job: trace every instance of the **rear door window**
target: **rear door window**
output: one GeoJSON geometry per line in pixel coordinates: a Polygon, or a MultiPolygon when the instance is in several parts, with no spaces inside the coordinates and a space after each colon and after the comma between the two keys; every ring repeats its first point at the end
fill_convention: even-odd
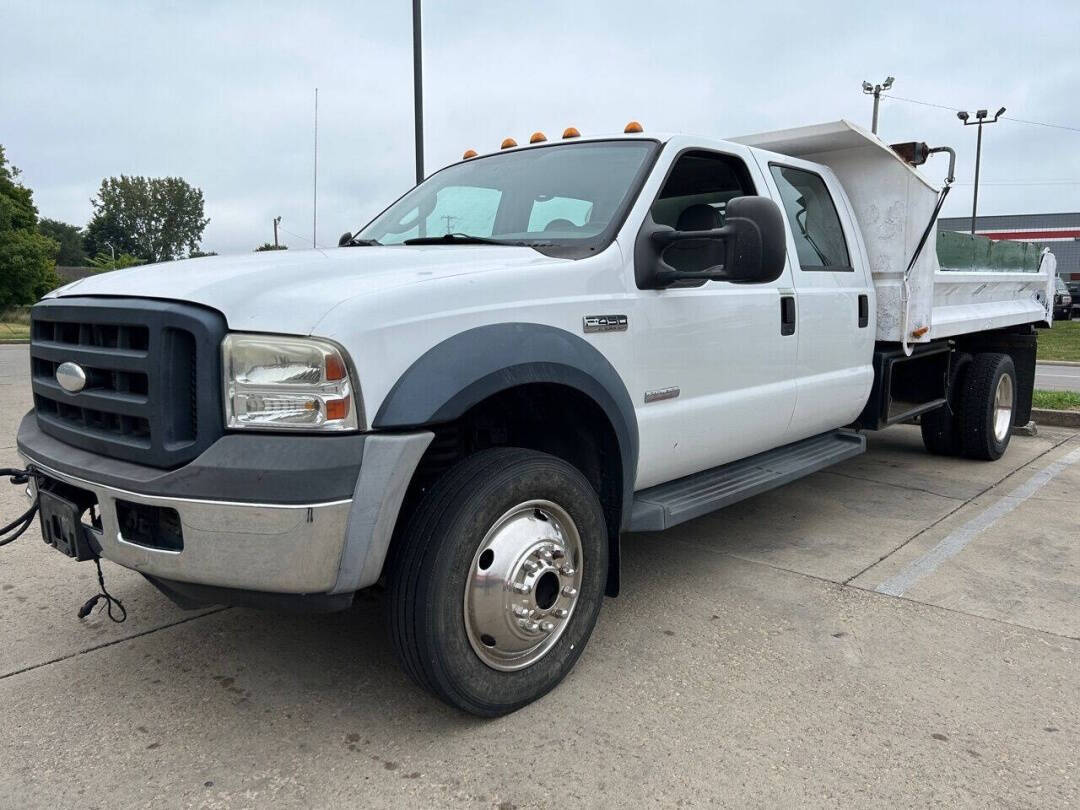
{"type": "Polygon", "coordinates": [[[833,271],[853,271],[840,219],[834,202],[822,177],[812,172],[772,163],[770,169],[779,190],[794,239],[800,266],[804,270],[833,271]]]}

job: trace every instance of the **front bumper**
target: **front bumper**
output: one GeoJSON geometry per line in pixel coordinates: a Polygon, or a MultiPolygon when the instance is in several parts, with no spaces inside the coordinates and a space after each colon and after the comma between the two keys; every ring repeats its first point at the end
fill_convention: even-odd
{"type": "Polygon", "coordinates": [[[169,472],[100,456],[66,445],[39,431],[32,411],[21,423],[17,442],[20,454],[46,476],[94,494],[101,513],[101,529],[89,529],[102,557],[156,579],[250,592],[286,594],[342,594],[370,585],[378,579],[404,494],[415,469],[433,434],[427,432],[339,437],[226,436],[190,464],[169,472]],[[182,527],[183,547],[180,552],[150,547],[125,540],[117,515],[117,500],[176,510],[182,527]],[[333,496],[313,499],[312,481],[322,481],[333,496]]]}

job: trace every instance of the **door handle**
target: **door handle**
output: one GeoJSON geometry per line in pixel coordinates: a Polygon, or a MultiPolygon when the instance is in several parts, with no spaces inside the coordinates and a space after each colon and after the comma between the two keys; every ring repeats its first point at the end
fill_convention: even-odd
{"type": "Polygon", "coordinates": [[[858,297],[858,328],[867,328],[869,320],[868,298],[868,294],[860,294],[858,297]]]}
{"type": "Polygon", "coordinates": [[[796,316],[795,299],[793,295],[782,295],[780,299],[781,323],[781,335],[787,336],[795,334],[796,316]]]}

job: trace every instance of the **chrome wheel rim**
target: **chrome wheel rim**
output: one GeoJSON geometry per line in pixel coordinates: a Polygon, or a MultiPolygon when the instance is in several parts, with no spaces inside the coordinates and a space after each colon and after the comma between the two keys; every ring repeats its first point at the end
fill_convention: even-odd
{"type": "Polygon", "coordinates": [[[575,523],[564,509],[547,500],[531,500],[513,507],[500,517],[486,534],[475,553],[466,579],[464,597],[464,619],[469,642],[479,658],[488,666],[501,671],[516,671],[534,664],[550,651],[565,631],[580,596],[583,562],[580,536],[575,523]]]}
{"type": "Polygon", "coordinates": [[[1007,374],[1003,374],[998,383],[994,398],[994,435],[998,442],[1004,441],[1011,429],[1013,406],[1013,385],[1012,378],[1007,374]]]}

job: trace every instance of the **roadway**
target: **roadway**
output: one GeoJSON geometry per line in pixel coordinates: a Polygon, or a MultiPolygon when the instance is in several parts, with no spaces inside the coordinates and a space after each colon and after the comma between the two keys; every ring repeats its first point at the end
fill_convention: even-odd
{"type": "Polygon", "coordinates": [[[1036,369],[1036,388],[1046,390],[1080,392],[1080,365],[1066,365],[1050,363],[1038,363],[1036,369]]]}
{"type": "MultiPolygon", "coordinates": [[[[181,612],[137,574],[104,561],[106,584],[128,609],[128,622],[116,626],[99,611],[80,621],[75,612],[98,589],[92,564],[73,562],[43,544],[36,528],[0,552],[0,807],[417,807],[870,806],[1068,807],[1080,805],[1080,432],[1046,427],[1035,437],[1015,436],[1006,457],[994,463],[932,457],[923,451],[917,427],[903,426],[870,435],[867,454],[665,533],[630,535],[624,539],[622,596],[606,601],[588,649],[565,682],[542,700],[508,717],[486,722],[457,713],[415,688],[397,666],[383,628],[379,590],[363,591],[349,611],[327,616],[286,616],[235,608],[181,612]]],[[[0,348],[0,467],[15,464],[14,429],[30,404],[25,347],[0,348]]],[[[0,480],[0,520],[26,508],[19,491],[0,480]]]]}

